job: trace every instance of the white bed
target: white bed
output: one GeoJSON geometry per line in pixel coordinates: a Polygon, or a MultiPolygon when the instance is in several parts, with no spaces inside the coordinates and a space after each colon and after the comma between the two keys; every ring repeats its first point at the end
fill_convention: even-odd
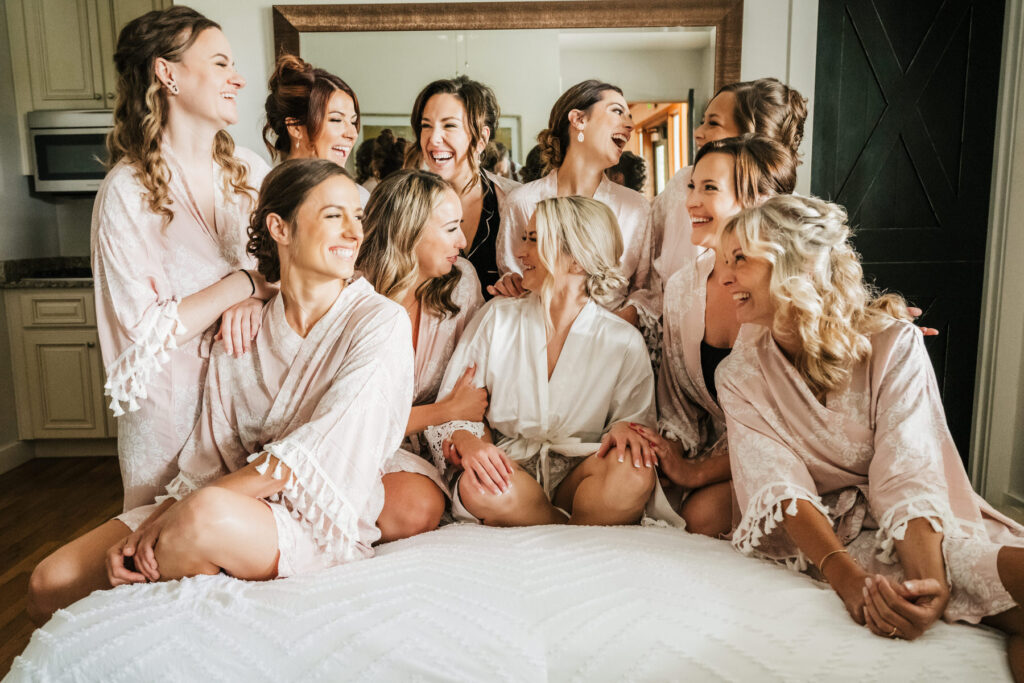
{"type": "Polygon", "coordinates": [[[658,680],[803,681],[1009,681],[1002,635],[986,629],[940,623],[915,643],[880,639],[850,621],[835,594],[808,578],[734,553],[728,544],[667,529],[539,527],[508,530],[457,525],[381,548],[377,557],[310,576],[253,584],[220,576],[97,592],[58,614],[35,634],[6,681],[299,681],[334,680],[585,681],[658,680]]]}

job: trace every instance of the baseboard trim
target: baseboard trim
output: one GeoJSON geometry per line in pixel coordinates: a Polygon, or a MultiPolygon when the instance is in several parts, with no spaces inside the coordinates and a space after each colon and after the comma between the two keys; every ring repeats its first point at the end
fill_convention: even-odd
{"type": "Polygon", "coordinates": [[[117,456],[117,441],[115,437],[109,439],[76,439],[38,440],[34,441],[35,457],[76,457],[99,456],[117,456]]]}
{"type": "Polygon", "coordinates": [[[15,441],[0,447],[0,474],[5,473],[23,464],[34,457],[34,448],[32,442],[20,441],[15,441]]]}

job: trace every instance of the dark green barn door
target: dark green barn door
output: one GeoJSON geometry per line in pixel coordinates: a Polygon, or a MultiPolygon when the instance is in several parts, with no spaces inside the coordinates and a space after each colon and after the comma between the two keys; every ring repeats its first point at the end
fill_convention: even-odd
{"type": "Polygon", "coordinates": [[[962,456],[966,462],[970,435],[1002,37],[1003,0],[820,0],[816,73],[812,192],[846,206],[855,230],[855,243],[864,260],[866,273],[882,288],[899,292],[926,311],[920,323],[940,329],[942,335],[926,341],[938,377],[949,424],[962,456]]]}

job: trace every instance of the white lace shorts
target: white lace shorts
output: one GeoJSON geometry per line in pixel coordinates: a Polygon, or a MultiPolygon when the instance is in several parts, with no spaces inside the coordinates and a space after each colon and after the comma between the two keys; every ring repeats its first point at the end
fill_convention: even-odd
{"type": "Polygon", "coordinates": [[[279,555],[277,573],[278,579],[301,574],[306,574],[330,567],[337,563],[315,543],[310,528],[299,520],[292,517],[288,510],[283,504],[264,501],[273,512],[278,538],[279,555]]]}

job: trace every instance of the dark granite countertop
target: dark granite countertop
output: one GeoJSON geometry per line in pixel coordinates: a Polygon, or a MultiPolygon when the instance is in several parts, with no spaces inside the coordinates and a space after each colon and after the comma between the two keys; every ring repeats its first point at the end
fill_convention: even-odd
{"type": "Polygon", "coordinates": [[[0,261],[0,288],[10,289],[47,288],[93,288],[93,282],[89,258],[84,257],[59,257],[24,259],[0,261]]]}

